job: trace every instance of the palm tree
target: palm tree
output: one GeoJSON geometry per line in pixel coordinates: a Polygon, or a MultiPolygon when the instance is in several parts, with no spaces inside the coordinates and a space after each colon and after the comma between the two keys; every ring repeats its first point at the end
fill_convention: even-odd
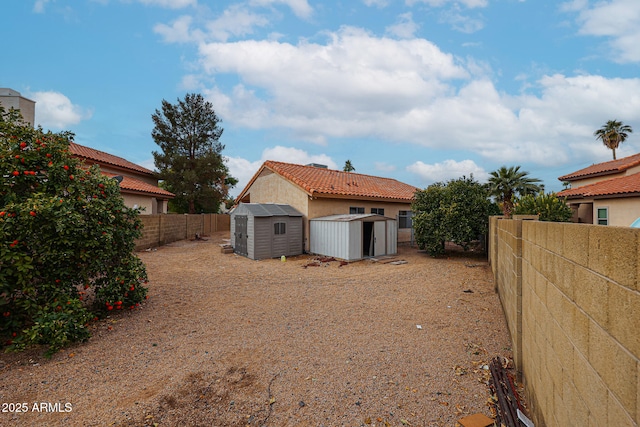
{"type": "Polygon", "coordinates": [[[606,147],[612,150],[613,154],[613,159],[616,160],[616,150],[619,146],[619,144],[625,141],[629,133],[633,132],[631,126],[622,124],[623,122],[615,120],[610,120],[593,134],[598,139],[600,139],[606,147]]]}
{"type": "Polygon", "coordinates": [[[356,170],[354,166],[352,164],[350,160],[346,160],[345,164],[343,168],[343,171],[348,172],[353,172],[356,170]]]}
{"type": "Polygon", "coordinates": [[[503,213],[506,217],[510,217],[513,209],[513,199],[514,195],[523,196],[529,194],[534,194],[540,191],[542,187],[538,183],[542,182],[538,179],[529,177],[529,173],[524,171],[520,171],[520,166],[510,167],[503,166],[496,171],[490,172],[491,176],[488,181],[490,194],[495,196],[498,202],[502,202],[503,213]]]}

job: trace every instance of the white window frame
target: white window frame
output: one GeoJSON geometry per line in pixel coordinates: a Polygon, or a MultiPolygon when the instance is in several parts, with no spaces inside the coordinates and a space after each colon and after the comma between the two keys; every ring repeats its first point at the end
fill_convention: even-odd
{"type": "Polygon", "coordinates": [[[609,208],[607,207],[598,207],[596,210],[596,224],[601,225],[609,225],[609,208]],[[605,212],[605,217],[601,218],[600,214],[601,210],[605,212]]]}

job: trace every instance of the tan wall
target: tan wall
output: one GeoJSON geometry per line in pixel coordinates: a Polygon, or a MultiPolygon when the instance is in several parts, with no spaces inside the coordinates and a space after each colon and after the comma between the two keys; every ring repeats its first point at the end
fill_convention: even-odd
{"type": "Polygon", "coordinates": [[[490,222],[490,260],[511,333],[518,370],[522,373],[533,418],[537,426],[637,426],[640,419],[640,333],[640,298],[638,276],[639,269],[640,229],[578,224],[509,220],[492,218],[490,222]]]}
{"type": "Polygon", "coordinates": [[[142,237],[136,241],[136,249],[140,250],[163,245],[172,242],[185,239],[194,239],[197,232],[201,235],[207,234],[218,231],[229,231],[229,216],[221,214],[201,214],[191,215],[169,214],[160,214],[158,215],[140,215],[143,225],[142,237]]]}
{"type": "Polygon", "coordinates": [[[640,198],[621,198],[619,199],[602,199],[594,201],[593,210],[594,219],[593,220],[593,224],[597,223],[597,208],[609,207],[609,225],[614,226],[620,226],[627,227],[640,216],[640,198]]]}
{"type": "Polygon", "coordinates": [[[128,194],[122,194],[125,206],[132,208],[136,205],[142,209],[141,215],[148,215],[153,214],[153,198],[147,196],[128,194]]]}

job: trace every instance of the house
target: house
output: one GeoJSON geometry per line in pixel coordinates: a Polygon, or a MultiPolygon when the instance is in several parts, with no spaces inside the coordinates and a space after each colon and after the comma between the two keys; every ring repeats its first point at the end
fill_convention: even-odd
{"type": "Polygon", "coordinates": [[[409,242],[411,238],[411,204],[418,188],[393,179],[329,169],[325,166],[316,164],[302,165],[268,160],[262,165],[236,199],[237,203],[271,203],[288,204],[303,215],[304,238],[304,250],[309,251],[310,219],[339,214],[375,214],[398,220],[397,242],[409,242]]]}
{"type": "MultiPolygon", "coordinates": [[[[141,214],[167,213],[168,201],[176,195],[158,187],[158,181],[154,176],[153,172],[143,167],[128,161],[123,158],[71,142],[69,149],[71,154],[80,159],[88,166],[97,164],[104,175],[111,177],[121,176],[120,189],[126,206],[142,208],[141,214]]],[[[20,93],[8,88],[0,88],[0,104],[6,109],[14,108],[19,110],[27,124],[33,127],[35,120],[35,101],[22,97],[20,93]]]]}
{"type": "Polygon", "coordinates": [[[566,198],[574,213],[572,221],[582,223],[621,226],[629,226],[640,217],[640,153],[623,158],[596,164],[558,178],[559,180],[571,183],[571,188],[562,191],[557,195],[566,198]]]}
{"type": "Polygon", "coordinates": [[[0,103],[7,111],[12,108],[19,110],[23,117],[23,120],[33,128],[35,120],[35,103],[36,102],[22,96],[20,92],[7,88],[0,88],[0,103]]]}
{"type": "Polygon", "coordinates": [[[126,206],[142,208],[141,214],[152,214],[167,213],[168,201],[176,195],[159,187],[153,172],[145,168],[120,157],[72,142],[71,141],[69,151],[73,156],[83,161],[86,166],[98,165],[102,174],[114,178],[121,175],[120,190],[126,206]]]}

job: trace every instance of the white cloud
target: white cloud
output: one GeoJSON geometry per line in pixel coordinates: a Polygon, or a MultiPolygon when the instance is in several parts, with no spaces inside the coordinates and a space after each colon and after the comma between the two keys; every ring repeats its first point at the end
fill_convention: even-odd
{"type": "Polygon", "coordinates": [[[416,4],[423,3],[428,5],[432,7],[441,7],[451,3],[455,6],[459,5],[463,5],[468,8],[477,8],[486,7],[488,4],[488,0],[406,0],[405,2],[408,6],[412,6],[416,4]]]}
{"type": "Polygon", "coordinates": [[[36,0],[34,4],[33,11],[35,13],[44,13],[44,10],[47,3],[49,3],[50,0],[36,0]]]}
{"type": "Polygon", "coordinates": [[[69,98],[60,93],[51,91],[30,93],[30,97],[36,102],[36,122],[45,128],[64,129],[71,125],[76,124],[83,120],[90,118],[92,114],[90,111],[72,103],[69,98]]]}
{"type": "Polygon", "coordinates": [[[197,6],[197,0],[137,0],[141,3],[147,5],[158,6],[166,8],[174,9],[178,9],[183,8],[190,6],[197,6]]]}
{"type": "MultiPolygon", "coordinates": [[[[583,75],[576,76],[550,75],[539,80],[523,82],[524,89],[520,95],[513,96],[498,91],[491,79],[492,71],[488,65],[469,59],[455,58],[425,39],[398,40],[375,37],[360,29],[346,27],[329,35],[325,44],[305,42],[295,44],[266,40],[200,44],[203,79],[229,74],[237,76],[239,83],[225,90],[202,81],[203,92],[226,122],[251,129],[273,129],[289,132],[292,139],[326,145],[332,138],[364,138],[414,144],[433,148],[472,152],[496,163],[534,163],[546,166],[555,166],[568,162],[602,161],[602,156],[595,157],[593,131],[609,119],[616,118],[636,127],[634,113],[640,110],[640,98],[628,95],[640,92],[640,79],[609,79],[601,76],[583,75]]],[[[625,149],[633,148],[633,142],[628,141],[625,149]]],[[[604,155],[606,149],[597,147],[604,155]]]]}
{"type": "Polygon", "coordinates": [[[297,16],[301,18],[309,18],[313,12],[313,8],[308,4],[307,0],[250,0],[250,5],[263,6],[270,6],[274,4],[283,4],[289,7],[293,12],[297,16]]]}
{"type": "Polygon", "coordinates": [[[452,179],[457,179],[463,176],[470,178],[473,174],[473,178],[480,182],[486,182],[489,176],[487,172],[473,161],[469,160],[456,161],[454,160],[446,160],[440,163],[430,164],[426,164],[422,161],[418,161],[407,167],[407,171],[411,172],[419,176],[425,184],[431,184],[435,182],[445,182],[452,179]]]}
{"type": "Polygon", "coordinates": [[[633,62],[640,62],[640,23],[640,3],[636,0],[613,0],[606,2],[597,2],[592,8],[585,1],[575,1],[563,4],[563,10],[578,12],[578,21],[581,25],[579,33],[583,35],[589,35],[609,38],[608,44],[612,48],[615,61],[624,63],[633,62]]]}
{"type": "Polygon", "coordinates": [[[363,0],[364,4],[369,7],[374,6],[381,8],[388,6],[389,2],[388,0],[363,0]]]}
{"type": "Polygon", "coordinates": [[[440,15],[440,21],[449,24],[453,29],[469,35],[480,30],[485,26],[483,20],[479,18],[474,18],[461,13],[457,8],[453,8],[452,10],[443,11],[440,15]]]}
{"type": "Polygon", "coordinates": [[[193,41],[197,38],[191,33],[190,28],[193,18],[190,16],[184,15],[174,20],[171,25],[163,24],[156,24],[153,29],[154,32],[162,36],[165,42],[172,43],[184,43],[193,41]]]}
{"type": "Polygon", "coordinates": [[[263,163],[267,160],[279,161],[297,164],[304,164],[315,163],[327,165],[331,169],[337,169],[337,165],[329,156],[322,154],[316,155],[312,155],[303,150],[291,147],[277,146],[263,150],[260,160],[254,161],[250,161],[246,159],[238,157],[227,157],[227,165],[232,176],[238,179],[238,183],[231,192],[233,196],[237,196],[244,188],[263,163]]]}
{"type": "Polygon", "coordinates": [[[413,37],[415,33],[419,28],[419,27],[413,20],[411,12],[410,12],[399,15],[396,24],[386,27],[385,32],[390,35],[400,38],[408,39],[413,37]]]}
{"type": "Polygon", "coordinates": [[[242,36],[252,34],[255,27],[266,27],[269,23],[268,18],[250,11],[242,5],[233,5],[226,9],[220,17],[215,20],[211,21],[207,24],[208,33],[213,40],[225,41],[232,36],[242,36]]]}

